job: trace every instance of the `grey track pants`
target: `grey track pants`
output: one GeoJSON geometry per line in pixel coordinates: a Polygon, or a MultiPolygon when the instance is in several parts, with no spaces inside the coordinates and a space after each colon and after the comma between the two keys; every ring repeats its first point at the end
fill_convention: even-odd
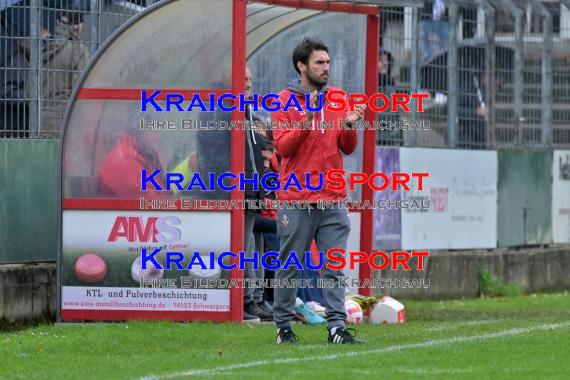
{"type": "MultiPolygon", "coordinates": [[[[333,279],[334,288],[323,288],[323,293],[326,303],[327,320],[329,327],[344,326],[346,318],[345,307],[345,289],[339,287],[337,276],[344,276],[343,271],[325,268],[327,263],[326,252],[333,248],[346,249],[350,228],[348,210],[335,205],[335,209],[278,209],[277,228],[281,246],[280,253],[281,267],[286,261],[292,252],[296,252],[298,258],[302,265],[305,266],[305,252],[310,250],[311,242],[315,239],[318,250],[324,252],[322,274],[325,279],[333,279]]],[[[296,296],[296,288],[275,288],[274,295],[274,320],[278,328],[290,327],[291,323],[294,318],[294,308],[296,296]]],[[[282,281],[286,279],[290,281],[298,278],[298,270],[295,264],[286,269],[278,268],[275,273],[276,279],[282,281]]]]}
{"type": "MultiPolygon", "coordinates": [[[[245,214],[245,222],[244,237],[246,258],[253,258],[253,251],[262,251],[263,247],[259,244],[263,241],[256,238],[253,229],[255,218],[255,212],[246,209],[245,214]]],[[[248,286],[244,290],[244,305],[254,301],[258,303],[263,301],[263,297],[264,289],[260,286],[256,288],[248,286]]],[[[259,261],[257,271],[252,262],[246,262],[245,267],[244,278],[251,279],[249,280],[263,279],[265,275],[264,268],[259,261]]],[[[264,253],[259,252],[259,258],[264,253]]]]}

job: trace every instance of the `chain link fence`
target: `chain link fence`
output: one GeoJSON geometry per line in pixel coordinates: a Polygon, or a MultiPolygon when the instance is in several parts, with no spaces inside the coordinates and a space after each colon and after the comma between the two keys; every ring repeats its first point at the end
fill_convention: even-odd
{"type": "MultiPolygon", "coordinates": [[[[570,109],[568,83],[570,79],[570,22],[569,1],[485,0],[466,1],[454,0],[426,1],[417,14],[412,9],[398,7],[386,9],[382,15],[380,60],[391,64],[380,63],[379,92],[394,91],[401,93],[419,92],[431,94],[422,113],[405,112],[400,108],[398,113],[389,117],[429,125],[429,131],[413,129],[379,131],[378,144],[385,145],[487,149],[557,147],[570,147],[570,109]]],[[[379,120],[387,118],[387,114],[379,114],[379,120]]]]}
{"type": "Polygon", "coordinates": [[[58,138],[65,109],[74,86],[90,58],[108,36],[132,16],[141,11],[146,4],[126,1],[106,0],[0,0],[0,138],[58,138]]]}
{"type": "MultiPolygon", "coordinates": [[[[378,113],[378,119],[386,128],[378,132],[378,145],[444,147],[471,149],[497,149],[519,147],[570,147],[570,0],[552,1],[522,0],[426,0],[422,9],[395,7],[385,8],[382,13],[379,65],[379,92],[388,95],[402,93],[429,93],[429,100],[424,101],[424,112],[388,112],[378,113]]],[[[109,35],[131,17],[152,4],[153,0],[21,0],[0,0],[0,138],[58,138],[66,105],[74,85],[89,59],[109,35]]]]}

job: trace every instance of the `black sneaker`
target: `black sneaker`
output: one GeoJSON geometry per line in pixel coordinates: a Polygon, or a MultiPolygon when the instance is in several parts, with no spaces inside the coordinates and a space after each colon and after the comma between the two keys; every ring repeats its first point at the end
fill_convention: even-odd
{"type": "Polygon", "coordinates": [[[274,314],[273,313],[273,309],[271,305],[266,301],[261,301],[263,302],[257,303],[258,308],[268,313],[274,314]]]}
{"type": "Polygon", "coordinates": [[[258,316],[247,313],[244,309],[243,318],[243,322],[247,324],[252,323],[260,323],[261,320],[260,319],[258,316]]]}
{"type": "Polygon", "coordinates": [[[254,315],[258,317],[263,321],[272,321],[273,319],[273,313],[270,313],[263,310],[259,308],[259,306],[254,302],[249,302],[251,303],[247,303],[244,307],[244,312],[250,314],[254,315]]]}
{"type": "Polygon", "coordinates": [[[296,344],[299,340],[298,335],[294,334],[291,328],[281,328],[278,330],[278,334],[276,339],[276,343],[279,344],[296,344]]]}
{"type": "Polygon", "coordinates": [[[355,338],[356,334],[355,330],[351,328],[347,329],[343,327],[338,327],[333,335],[330,330],[332,329],[328,328],[328,343],[337,344],[363,344],[367,342],[365,340],[357,339],[355,338]],[[352,335],[350,331],[354,332],[352,335]]]}

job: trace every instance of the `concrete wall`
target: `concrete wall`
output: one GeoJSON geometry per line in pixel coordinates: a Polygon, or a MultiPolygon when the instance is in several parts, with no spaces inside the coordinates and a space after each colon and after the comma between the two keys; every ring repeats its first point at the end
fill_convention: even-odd
{"type": "MultiPolygon", "coordinates": [[[[490,252],[432,252],[430,257],[424,261],[425,271],[386,270],[382,271],[373,271],[375,278],[394,279],[430,279],[430,289],[401,289],[396,288],[374,289],[374,293],[381,293],[400,298],[433,299],[446,299],[477,296],[479,291],[479,272],[482,267],[487,267],[505,282],[517,284],[526,292],[557,291],[570,289],[570,250],[570,246],[546,249],[504,250],[490,252]]],[[[0,265],[0,327],[31,321],[45,320],[54,322],[56,313],[56,275],[55,264],[23,265],[0,265]]]]}
{"type": "MultiPolygon", "coordinates": [[[[570,278],[567,274],[570,270],[570,246],[541,249],[537,248],[520,250],[511,250],[448,252],[430,252],[430,257],[424,260],[425,270],[393,270],[373,271],[374,278],[397,279],[429,279],[429,289],[396,288],[374,289],[373,292],[406,298],[438,299],[468,297],[476,297],[479,293],[479,272],[484,267],[489,268],[492,273],[507,283],[512,283],[520,286],[522,290],[529,293],[570,289],[570,278]]],[[[410,267],[417,268],[416,262],[411,262],[410,267]]]]}
{"type": "Polygon", "coordinates": [[[44,264],[10,264],[0,266],[0,328],[11,325],[34,321],[54,321],[56,313],[56,267],[54,263],[44,264]]]}

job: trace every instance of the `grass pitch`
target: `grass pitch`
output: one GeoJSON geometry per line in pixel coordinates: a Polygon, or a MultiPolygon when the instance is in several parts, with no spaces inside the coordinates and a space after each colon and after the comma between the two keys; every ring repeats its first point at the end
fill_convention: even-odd
{"type": "Polygon", "coordinates": [[[252,379],[310,378],[319,379],[403,379],[414,378],[507,379],[569,378],[570,367],[570,296],[566,293],[518,297],[437,302],[421,301],[405,301],[407,322],[401,325],[357,325],[358,336],[368,339],[368,344],[360,346],[333,346],[326,344],[326,329],[322,326],[294,326],[301,340],[297,346],[275,346],[275,327],[271,325],[255,325],[192,323],[138,322],[103,324],[47,325],[0,334],[0,379],[181,379],[192,378],[223,379],[239,378],[252,379]]]}

